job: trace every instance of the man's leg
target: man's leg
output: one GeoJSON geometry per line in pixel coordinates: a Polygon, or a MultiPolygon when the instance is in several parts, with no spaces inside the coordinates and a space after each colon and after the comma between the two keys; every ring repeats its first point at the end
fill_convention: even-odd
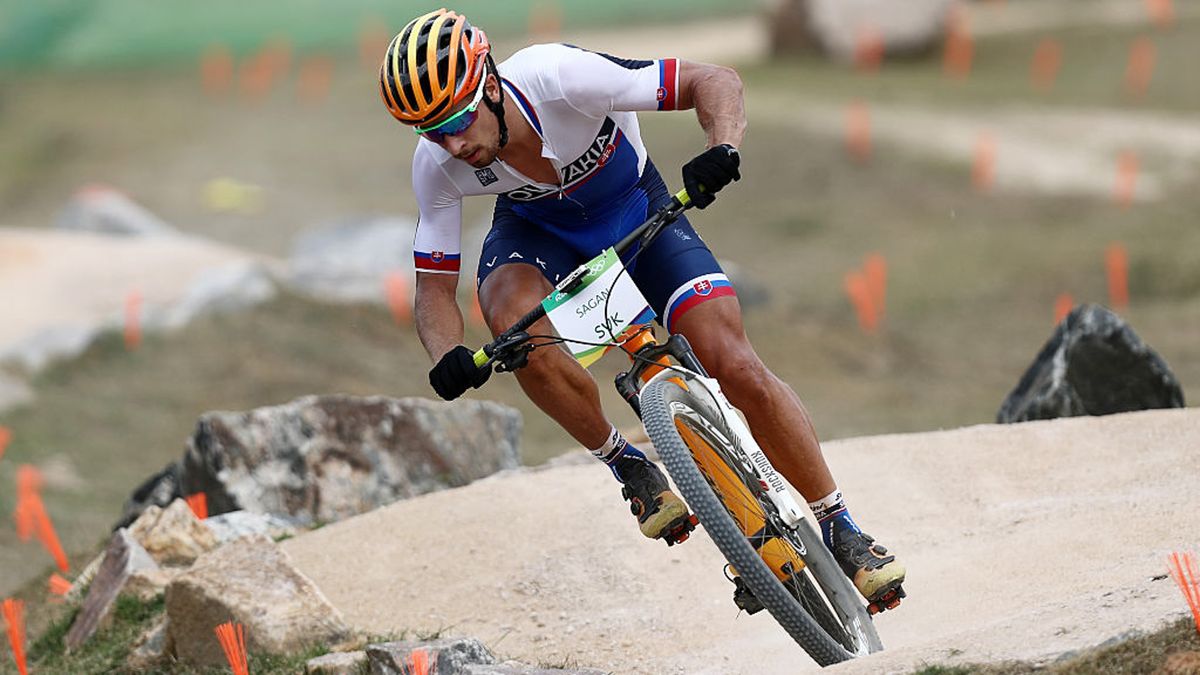
{"type": "MultiPolygon", "coordinates": [[[[575,439],[608,465],[625,487],[624,496],[630,502],[642,533],[651,538],[663,536],[677,521],[687,515],[687,508],[679,498],[671,492],[664,476],[641,452],[627,443],[603,414],[595,380],[568,354],[557,346],[532,351],[527,367],[516,371],[517,379],[527,396],[575,439]]],[[[493,335],[498,335],[512,325],[549,294],[552,288],[538,268],[527,264],[516,263],[504,265],[488,274],[479,292],[481,308],[493,335]]],[[[542,318],[529,329],[530,334],[553,334],[548,318],[542,318]]]]}
{"type": "Polygon", "coordinates": [[[868,601],[883,607],[894,607],[902,596],[899,587],[905,576],[904,567],[858,528],[850,516],[825,461],[809,416],[796,393],[765,367],[746,337],[736,296],[710,298],[673,320],[672,329],[687,337],[702,364],[717,379],[730,402],[744,414],[754,436],[773,464],[804,497],[821,523],[823,539],[845,572],[868,601]]]}

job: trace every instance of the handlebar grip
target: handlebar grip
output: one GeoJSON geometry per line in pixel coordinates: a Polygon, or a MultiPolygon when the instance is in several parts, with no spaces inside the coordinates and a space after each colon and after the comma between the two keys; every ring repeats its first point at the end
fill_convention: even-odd
{"type": "Polygon", "coordinates": [[[487,364],[489,357],[485,352],[485,350],[481,348],[473,354],[473,360],[476,367],[482,367],[487,364]]]}
{"type": "Polygon", "coordinates": [[[686,188],[676,193],[674,197],[682,206],[686,207],[690,205],[691,199],[687,192],[686,188]]]}

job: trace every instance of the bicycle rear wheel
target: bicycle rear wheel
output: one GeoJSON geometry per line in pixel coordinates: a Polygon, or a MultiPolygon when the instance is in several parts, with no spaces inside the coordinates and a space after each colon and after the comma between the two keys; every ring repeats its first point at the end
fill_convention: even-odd
{"type": "Polygon", "coordinates": [[[664,380],[651,383],[641,394],[642,419],[649,436],[683,496],[706,531],[754,597],[816,662],[823,666],[883,649],[870,618],[855,590],[807,522],[795,529],[785,525],[752,468],[720,411],[713,403],[672,381],[664,380]]]}

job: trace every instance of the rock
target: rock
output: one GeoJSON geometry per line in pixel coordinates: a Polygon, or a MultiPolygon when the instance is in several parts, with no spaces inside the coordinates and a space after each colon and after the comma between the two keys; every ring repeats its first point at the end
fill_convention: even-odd
{"type": "Polygon", "coordinates": [[[128,530],[121,529],[113,535],[105,552],[104,560],[89,586],[88,593],[65,638],[67,649],[76,649],[86,642],[109,616],[117,598],[132,574],[137,570],[157,569],[158,565],[128,530]]]}
{"type": "Polygon", "coordinates": [[[90,561],[76,577],[73,582],[71,587],[64,597],[64,601],[72,603],[78,601],[88,589],[92,581],[100,569],[105,559],[105,552],[102,552],[90,561]]]}
{"type": "Polygon", "coordinates": [[[114,529],[130,526],[151,505],[165,508],[177,499],[184,497],[180,489],[180,480],[181,464],[176,461],[168,465],[162,470],[147,479],[135,489],[128,500],[124,503],[122,516],[114,529]]]}
{"type": "Polygon", "coordinates": [[[200,316],[244,310],[268,301],[277,296],[277,288],[270,272],[263,264],[251,261],[241,261],[203,272],[190,284],[184,297],[173,303],[150,312],[144,321],[144,328],[148,330],[176,330],[185,326],[200,316]]]}
{"type": "Polygon", "coordinates": [[[997,415],[998,423],[1007,423],[1086,415],[1104,415],[1138,410],[1184,407],[1183,393],[1179,383],[1162,358],[1140,339],[1128,325],[1114,313],[1098,305],[1079,305],[1061,322],[1013,391],[1007,396],[997,415]]]}
{"type": "Polygon", "coordinates": [[[358,675],[367,671],[367,656],[365,651],[352,651],[350,652],[335,652],[311,659],[306,662],[305,675],[358,675]]]}
{"type": "Polygon", "coordinates": [[[948,17],[955,0],[783,0],[772,20],[772,51],[775,55],[820,51],[842,61],[852,61],[864,35],[875,35],[886,56],[907,56],[933,52],[943,43],[948,17]]]}
{"type": "Polygon", "coordinates": [[[336,521],[401,499],[467,483],[519,464],[520,414],[512,408],[491,402],[463,400],[448,404],[415,398],[323,396],[302,398],[282,406],[262,408],[246,413],[208,413],[201,417],[183,459],[182,490],[184,494],[206,492],[210,516],[240,509],[278,515],[301,524],[336,521]]]}
{"type": "Polygon", "coordinates": [[[593,669],[572,669],[542,668],[514,661],[507,661],[503,663],[491,665],[469,664],[461,671],[463,675],[609,675],[609,671],[593,669]]]}
{"type": "Polygon", "coordinates": [[[59,229],[136,236],[159,236],[175,234],[175,229],[123,193],[108,186],[90,185],[79,190],[58,217],[55,225],[59,229]]]}
{"type": "Polygon", "coordinates": [[[133,644],[125,665],[128,670],[135,672],[144,672],[156,670],[155,666],[161,661],[166,653],[167,640],[166,642],[168,620],[166,615],[162,614],[155,621],[133,644]]]}
{"type": "Polygon", "coordinates": [[[19,407],[28,405],[34,401],[34,395],[32,390],[25,381],[0,371],[0,413],[19,407]]]}
{"type": "Polygon", "coordinates": [[[265,536],[255,535],[227,544],[198,558],[192,566],[169,585],[166,592],[166,609],[169,620],[168,639],[176,658],[187,663],[199,665],[224,665],[225,659],[214,631],[215,627],[229,620],[245,626],[247,648],[250,652],[280,655],[299,651],[313,644],[333,644],[346,640],[352,633],[340,612],[334,608],[315,585],[292,565],[286,553],[265,536]]]}
{"type": "Polygon", "coordinates": [[[347,222],[305,233],[295,241],[292,255],[288,262],[288,284],[298,293],[322,300],[336,302],[382,302],[386,301],[385,282],[387,275],[397,273],[403,274],[409,290],[413,288],[412,242],[415,230],[415,222],[406,218],[380,217],[347,222]]]}
{"type": "Polygon", "coordinates": [[[440,675],[463,673],[469,664],[486,665],[495,664],[496,660],[490,651],[478,640],[471,638],[448,638],[422,642],[416,641],[400,641],[374,644],[366,646],[366,653],[373,675],[406,675],[413,671],[414,652],[423,651],[428,663],[437,663],[435,672],[440,675]]]}
{"type": "Polygon", "coordinates": [[[212,531],[201,523],[182,499],[177,499],[164,509],[154,506],[148,507],[129,529],[130,533],[160,565],[189,565],[200,555],[217,547],[218,542],[212,531]]]}
{"type": "Polygon", "coordinates": [[[177,568],[156,567],[152,569],[143,569],[135,570],[128,579],[122,592],[132,596],[144,602],[150,602],[163,595],[167,586],[182,571],[177,568]]]}
{"type": "Polygon", "coordinates": [[[203,522],[213,533],[221,544],[246,536],[257,534],[264,535],[274,540],[294,536],[297,532],[297,528],[287,520],[271,514],[261,514],[240,510],[209,517],[203,522]]]}
{"type": "Polygon", "coordinates": [[[77,324],[64,324],[40,328],[27,337],[0,349],[0,363],[12,363],[31,373],[39,371],[54,361],[73,358],[83,353],[104,330],[104,326],[77,324]]]}

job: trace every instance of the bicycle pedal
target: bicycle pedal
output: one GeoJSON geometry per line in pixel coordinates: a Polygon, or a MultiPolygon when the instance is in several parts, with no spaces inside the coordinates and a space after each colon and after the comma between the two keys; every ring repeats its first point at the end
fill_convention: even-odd
{"type": "Polygon", "coordinates": [[[745,584],[740,576],[732,578],[735,585],[734,598],[735,605],[740,609],[752,615],[764,609],[762,603],[755,597],[750,589],[745,584]]]}
{"type": "Polygon", "coordinates": [[[694,530],[698,523],[698,517],[694,514],[690,514],[680,518],[670,524],[661,538],[670,546],[677,544],[681,544],[689,538],[690,534],[694,530]]]}
{"type": "Polygon", "coordinates": [[[877,596],[876,600],[868,604],[868,610],[871,615],[879,614],[884,611],[897,608],[906,594],[901,585],[898,583],[886,589],[877,596]]]}

